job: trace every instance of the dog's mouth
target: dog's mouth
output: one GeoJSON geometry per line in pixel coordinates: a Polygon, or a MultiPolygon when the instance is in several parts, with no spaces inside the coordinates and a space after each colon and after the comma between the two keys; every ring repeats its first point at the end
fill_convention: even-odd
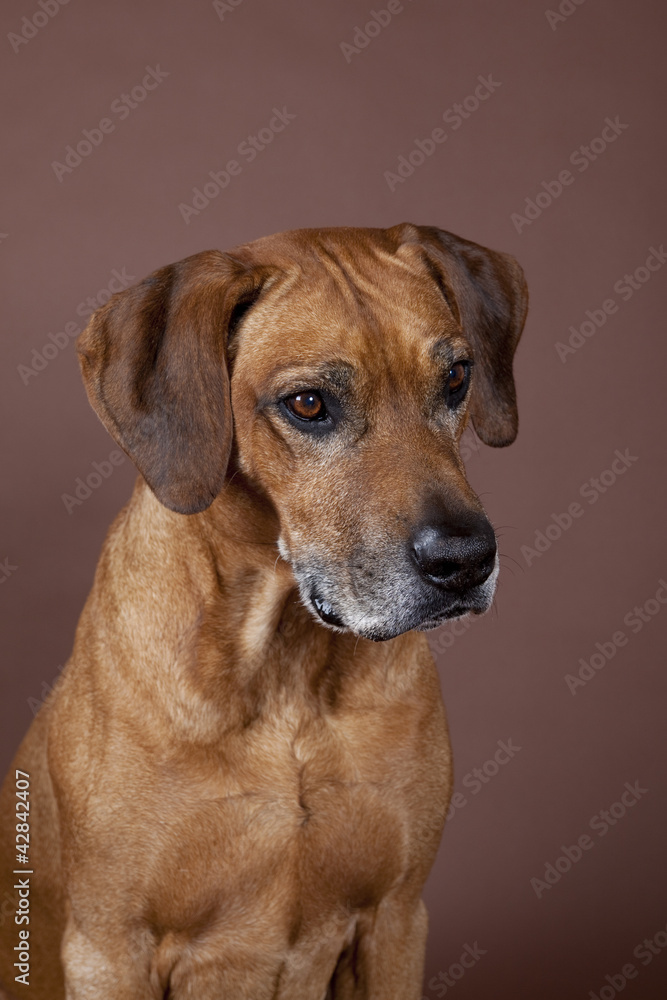
{"type": "Polygon", "coordinates": [[[449,606],[421,614],[416,609],[405,619],[392,623],[383,616],[367,615],[355,622],[347,622],[334,609],[329,601],[314,594],[309,597],[309,606],[320,621],[334,630],[350,632],[374,641],[386,641],[411,630],[424,631],[435,629],[449,620],[461,618],[470,614],[479,615],[488,610],[488,602],[471,596],[470,600],[458,599],[449,606]]]}
{"type": "Polygon", "coordinates": [[[316,596],[312,596],[310,600],[311,604],[319,618],[326,624],[336,628],[345,629],[346,627],[344,621],[334,611],[332,606],[328,601],[316,596]]]}
{"type": "Polygon", "coordinates": [[[447,590],[442,587],[429,584],[410,571],[406,573],[400,569],[387,574],[382,580],[375,579],[375,586],[364,591],[357,580],[349,579],[346,586],[334,584],[335,574],[322,571],[316,575],[313,571],[295,573],[303,603],[316,620],[333,631],[348,632],[373,641],[386,641],[412,630],[425,631],[437,628],[447,621],[471,615],[481,615],[489,609],[493,600],[499,568],[499,561],[496,553],[494,567],[488,577],[469,586],[447,590]]]}
{"type": "Polygon", "coordinates": [[[485,606],[481,606],[477,603],[463,604],[460,603],[446,609],[441,613],[431,618],[424,620],[418,625],[414,626],[415,631],[426,631],[438,628],[447,621],[458,619],[466,616],[470,614],[475,615],[480,615],[485,613],[489,608],[485,606]]]}

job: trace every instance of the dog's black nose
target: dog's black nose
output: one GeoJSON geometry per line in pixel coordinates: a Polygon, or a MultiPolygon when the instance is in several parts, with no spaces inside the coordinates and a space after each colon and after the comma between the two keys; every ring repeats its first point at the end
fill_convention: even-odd
{"type": "Polygon", "coordinates": [[[496,541],[492,526],[482,514],[466,518],[462,523],[430,524],[420,527],[412,537],[412,554],[421,574],[430,582],[449,590],[463,590],[482,584],[493,571],[496,554],[496,541]]]}

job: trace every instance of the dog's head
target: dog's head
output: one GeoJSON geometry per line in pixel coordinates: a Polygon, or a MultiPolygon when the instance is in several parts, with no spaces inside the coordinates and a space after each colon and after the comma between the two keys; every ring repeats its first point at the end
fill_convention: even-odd
{"type": "Polygon", "coordinates": [[[223,489],[233,446],[233,466],[272,503],[277,518],[279,554],[290,563],[304,603],[326,624],[382,640],[415,628],[433,628],[447,618],[486,611],[492,601],[498,565],[495,534],[465,476],[457,445],[469,417],[483,442],[500,447],[511,443],[518,431],[512,360],[525,318],[528,297],[521,267],[511,258],[434,228],[405,225],[386,230],[350,229],[300,230],[262,239],[228,253],[204,252],[158,271],[137,286],[115,296],[95,314],[77,343],[89,399],[110,432],[133,460],[160,501],[174,511],[191,515],[207,509],[223,489]]]}

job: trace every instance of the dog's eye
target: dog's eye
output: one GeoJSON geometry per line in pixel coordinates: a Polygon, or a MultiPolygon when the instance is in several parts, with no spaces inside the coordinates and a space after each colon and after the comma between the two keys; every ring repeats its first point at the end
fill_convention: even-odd
{"type": "Polygon", "coordinates": [[[302,420],[313,421],[326,419],[327,411],[321,396],[316,392],[302,392],[289,397],[284,401],[287,408],[293,415],[302,420]]]}
{"type": "Polygon", "coordinates": [[[471,365],[469,361],[461,361],[453,364],[449,371],[446,383],[447,402],[449,406],[454,407],[460,403],[465,396],[467,391],[470,379],[471,365]]]}

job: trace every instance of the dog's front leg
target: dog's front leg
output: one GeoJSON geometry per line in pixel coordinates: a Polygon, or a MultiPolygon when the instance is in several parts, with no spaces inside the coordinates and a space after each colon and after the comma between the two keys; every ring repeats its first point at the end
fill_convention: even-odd
{"type": "Polygon", "coordinates": [[[77,927],[74,920],[70,919],[64,935],[61,953],[66,989],[66,1000],[131,1000],[163,1000],[164,988],[155,973],[151,974],[149,954],[140,950],[136,942],[127,937],[102,932],[101,927],[89,933],[77,927]]]}
{"type": "Polygon", "coordinates": [[[375,912],[365,914],[359,919],[357,936],[348,950],[341,957],[330,985],[332,1000],[421,1000],[423,970],[428,922],[426,909],[421,899],[415,903],[389,897],[382,902],[375,912]]]}
{"type": "Polygon", "coordinates": [[[186,946],[175,947],[168,934],[161,946],[147,939],[120,937],[106,926],[103,932],[83,933],[70,922],[65,935],[62,952],[66,989],[65,1000],[165,1000],[227,1000],[272,1000],[279,995],[294,1000],[312,1000],[312,994],[307,992],[289,993],[277,992],[281,977],[281,961],[274,955],[262,956],[258,949],[246,951],[232,945],[198,949],[186,946]]]}

